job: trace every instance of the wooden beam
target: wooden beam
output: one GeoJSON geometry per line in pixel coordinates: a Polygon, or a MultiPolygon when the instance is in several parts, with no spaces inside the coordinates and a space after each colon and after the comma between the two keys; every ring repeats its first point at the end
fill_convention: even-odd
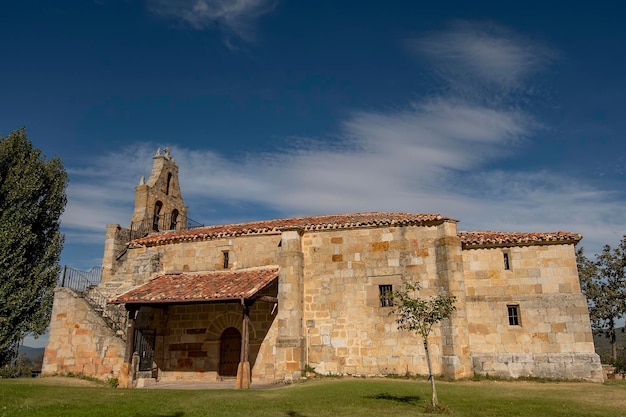
{"type": "Polygon", "coordinates": [[[255,299],[257,301],[261,301],[273,303],[278,303],[278,299],[277,297],[267,296],[261,296],[255,299]]]}

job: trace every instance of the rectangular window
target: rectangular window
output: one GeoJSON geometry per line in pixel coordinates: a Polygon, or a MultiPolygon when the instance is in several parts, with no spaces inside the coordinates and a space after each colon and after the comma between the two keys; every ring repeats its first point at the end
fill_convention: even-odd
{"type": "Polygon", "coordinates": [[[388,307],[392,306],[391,294],[392,290],[392,285],[379,285],[380,306],[383,307],[388,307]]]}
{"type": "Polygon", "coordinates": [[[519,326],[520,324],[520,310],[519,305],[507,305],[509,324],[512,326],[519,326]]]}
{"type": "Polygon", "coordinates": [[[510,270],[510,264],[509,253],[505,253],[503,254],[504,258],[504,269],[506,270],[510,270]]]}
{"type": "Polygon", "coordinates": [[[228,251],[224,251],[223,254],[223,267],[224,269],[228,269],[229,267],[229,253],[228,251]]]}

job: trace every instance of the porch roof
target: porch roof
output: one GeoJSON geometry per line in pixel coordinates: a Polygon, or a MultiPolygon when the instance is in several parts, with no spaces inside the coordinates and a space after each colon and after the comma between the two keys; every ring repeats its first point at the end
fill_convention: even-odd
{"type": "Polygon", "coordinates": [[[188,274],[184,273],[178,274],[171,274],[158,276],[148,282],[110,300],[109,304],[142,304],[165,303],[189,303],[251,299],[256,294],[278,278],[278,266],[226,271],[217,271],[188,274]]]}

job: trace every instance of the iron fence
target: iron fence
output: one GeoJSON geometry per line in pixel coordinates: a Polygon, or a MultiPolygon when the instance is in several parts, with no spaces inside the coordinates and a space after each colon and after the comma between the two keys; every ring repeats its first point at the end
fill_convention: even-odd
{"type": "Polygon", "coordinates": [[[72,268],[65,265],[59,278],[59,286],[71,289],[77,293],[81,293],[87,291],[91,287],[99,284],[102,276],[102,268],[98,266],[94,266],[89,271],[84,271],[72,268]]]}

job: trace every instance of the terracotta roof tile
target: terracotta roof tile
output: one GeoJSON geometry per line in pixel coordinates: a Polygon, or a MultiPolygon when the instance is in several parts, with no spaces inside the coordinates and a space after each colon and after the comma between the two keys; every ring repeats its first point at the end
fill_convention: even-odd
{"type": "Polygon", "coordinates": [[[167,244],[181,241],[206,240],[247,235],[279,233],[282,229],[291,228],[301,228],[307,231],[312,230],[345,229],[398,225],[403,226],[417,224],[431,224],[453,219],[436,214],[372,212],[348,214],[300,217],[233,224],[201,227],[182,231],[157,233],[131,241],[131,245],[136,246],[167,244]]]}
{"type": "Polygon", "coordinates": [[[464,248],[474,248],[500,246],[500,247],[509,246],[522,246],[542,244],[576,243],[583,237],[579,234],[559,231],[560,232],[539,232],[535,233],[513,232],[481,231],[463,231],[458,233],[464,248]]]}
{"type": "Polygon", "coordinates": [[[110,304],[137,303],[143,304],[160,303],[202,302],[239,299],[248,299],[267,286],[278,277],[278,266],[231,271],[219,271],[191,274],[161,275],[109,301],[110,304]]]}

